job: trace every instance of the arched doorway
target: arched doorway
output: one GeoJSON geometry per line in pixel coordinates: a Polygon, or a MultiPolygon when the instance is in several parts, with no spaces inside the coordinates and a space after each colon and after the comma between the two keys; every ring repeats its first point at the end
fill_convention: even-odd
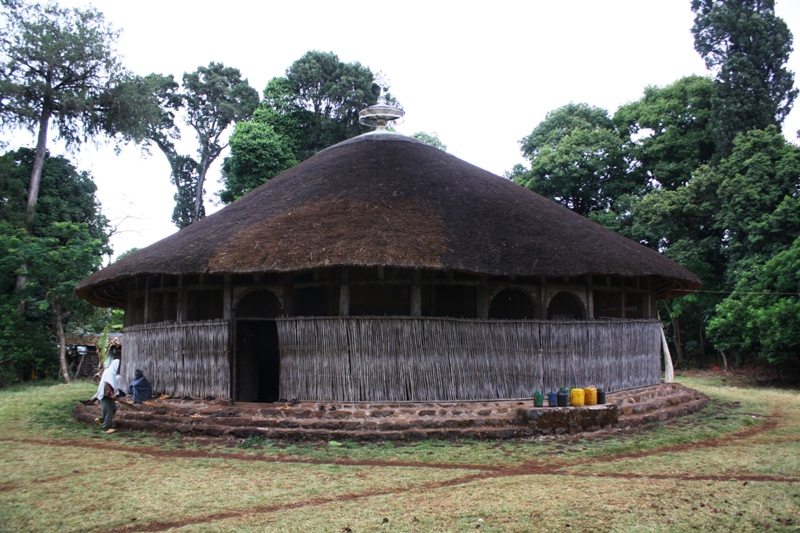
{"type": "Polygon", "coordinates": [[[506,289],[501,291],[493,298],[489,308],[488,317],[491,319],[503,319],[507,320],[532,319],[536,318],[536,308],[529,296],[522,291],[517,289],[506,289]]]}
{"type": "Polygon", "coordinates": [[[281,314],[282,306],[275,294],[268,290],[260,290],[247,293],[239,302],[236,308],[236,381],[235,399],[239,401],[262,402],[277,401],[280,395],[280,355],[276,323],[274,319],[281,314]]]}
{"type": "Polygon", "coordinates": [[[585,318],[584,309],[583,305],[579,298],[573,293],[562,291],[555,295],[551,300],[548,306],[548,320],[581,320],[585,318]]]}

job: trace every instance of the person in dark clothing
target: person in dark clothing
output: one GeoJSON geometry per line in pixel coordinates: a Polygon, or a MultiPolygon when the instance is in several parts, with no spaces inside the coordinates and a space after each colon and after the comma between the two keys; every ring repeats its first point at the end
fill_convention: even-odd
{"type": "Polygon", "coordinates": [[[129,393],[132,397],[133,403],[141,403],[150,400],[152,395],[152,388],[150,383],[143,375],[142,371],[136,368],[135,373],[135,379],[129,384],[129,393]]]}

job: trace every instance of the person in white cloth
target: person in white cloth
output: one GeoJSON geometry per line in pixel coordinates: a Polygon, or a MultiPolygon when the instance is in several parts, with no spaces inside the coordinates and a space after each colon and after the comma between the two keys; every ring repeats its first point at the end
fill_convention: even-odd
{"type": "Polygon", "coordinates": [[[101,418],[94,420],[102,425],[103,432],[109,434],[115,432],[113,425],[113,418],[116,411],[115,397],[120,395],[120,391],[117,379],[117,375],[120,364],[120,359],[114,359],[104,371],[101,377],[97,392],[93,398],[98,399],[102,407],[102,413],[101,418]]]}

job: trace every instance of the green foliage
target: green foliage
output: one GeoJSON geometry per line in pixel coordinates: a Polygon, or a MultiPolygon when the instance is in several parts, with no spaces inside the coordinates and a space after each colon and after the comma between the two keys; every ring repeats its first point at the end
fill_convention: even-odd
{"type": "Polygon", "coordinates": [[[225,188],[220,194],[221,200],[227,204],[232,202],[284,170],[298,163],[289,143],[268,124],[260,121],[255,116],[252,121],[239,123],[230,139],[231,156],[226,159],[223,167],[225,188]]]}
{"type": "Polygon", "coordinates": [[[365,132],[367,129],[358,122],[358,111],[376,103],[381,90],[369,68],[357,63],[347,63],[340,61],[337,55],[331,52],[309,51],[286,70],[286,77],[292,92],[292,103],[301,116],[304,128],[303,140],[298,159],[302,160],[327,147],[365,132]]]}
{"type": "Polygon", "coordinates": [[[108,328],[105,328],[95,343],[98,356],[98,370],[101,368],[109,368],[113,358],[109,354],[109,333],[108,328]]]}
{"type": "Polygon", "coordinates": [[[65,381],[69,382],[69,377],[66,358],[66,336],[71,330],[79,329],[85,317],[93,314],[92,306],[75,295],[75,288],[80,281],[99,268],[103,247],[102,240],[91,237],[86,225],[67,222],[57,222],[52,225],[50,232],[52,237],[27,237],[20,245],[19,254],[23,260],[18,271],[26,276],[27,283],[20,293],[26,297],[27,305],[45,312],[49,319],[49,329],[58,340],[61,374],[65,381]]]}
{"type": "Polygon", "coordinates": [[[531,169],[516,167],[510,176],[516,182],[544,196],[551,198],[581,215],[610,209],[614,199],[622,194],[641,189],[645,183],[634,174],[626,172],[626,164],[623,154],[625,142],[605,110],[584,104],[569,104],[549,113],[530,135],[521,141],[522,153],[530,160],[531,169]]]}
{"type": "Polygon", "coordinates": [[[107,25],[102,14],[94,9],[62,8],[55,3],[29,4],[19,2],[3,2],[3,17],[5,21],[0,42],[0,111],[5,125],[15,124],[28,127],[34,132],[40,127],[41,121],[52,119],[58,127],[59,135],[69,144],[79,144],[89,136],[99,133],[105,121],[104,112],[109,103],[107,93],[122,77],[124,72],[113,47],[119,33],[107,25]]]}
{"type": "Polygon", "coordinates": [[[55,376],[59,363],[56,346],[64,346],[63,336],[98,321],[98,311],[73,295],[76,284],[98,267],[102,255],[108,253],[108,222],[102,214],[95,193],[96,188],[88,173],[78,171],[63,157],[47,157],[44,161],[42,176],[43,188],[32,227],[26,228],[24,222],[26,191],[29,185],[34,155],[32,150],[20,149],[0,157],[0,251],[0,360],[4,361],[1,380],[6,382],[45,376],[55,376]],[[18,287],[14,280],[24,280],[24,284],[18,287]],[[61,341],[54,340],[61,335],[61,341]]]}
{"type": "Polygon", "coordinates": [[[154,74],[134,81],[138,89],[131,90],[137,94],[150,94],[147,109],[160,108],[157,119],[152,118],[145,126],[149,140],[157,145],[169,162],[172,174],[171,179],[177,190],[174,196],[176,206],[173,212],[173,221],[180,229],[205,216],[203,201],[205,179],[209,168],[228,144],[222,137],[232,123],[249,119],[258,105],[258,94],[241,75],[238,69],[213,62],[207,67],[199,67],[196,71],[184,74],[181,87],[171,77],[154,74]],[[173,141],[180,138],[180,128],[176,125],[175,118],[180,112],[184,115],[187,123],[194,131],[198,145],[196,157],[179,154],[173,141]]]}
{"type": "Polygon", "coordinates": [[[709,323],[708,334],[718,348],[723,351],[748,355],[756,355],[772,363],[789,361],[800,365],[800,237],[789,248],[777,254],[762,265],[741,263],[735,292],[717,307],[717,315],[709,323]]]}
{"type": "MultiPolygon", "coordinates": [[[[223,183],[225,188],[219,196],[224,203],[230,203],[279,173],[323,149],[367,131],[358,121],[358,111],[376,103],[381,90],[369,68],[357,63],[344,63],[332,52],[309,51],[286,70],[286,76],[271,79],[264,91],[264,99],[249,122],[238,122],[230,140],[231,156],[226,159],[223,170],[223,183]]],[[[388,100],[396,103],[390,94],[388,100]]]]}
{"type": "Polygon", "coordinates": [[[692,9],[696,15],[692,31],[695,38],[695,47],[715,76],[713,106],[714,127],[718,153],[723,156],[731,152],[736,135],[754,129],[764,129],[770,125],[780,125],[790,110],[799,90],[793,88],[795,75],[784,67],[792,50],[792,34],[785,22],[774,14],[774,0],[692,0],[692,9]]]}
{"type": "MultiPolygon", "coordinates": [[[[12,383],[37,378],[57,375],[58,367],[58,358],[56,345],[52,337],[42,325],[41,320],[36,320],[39,313],[35,310],[26,314],[19,314],[19,301],[15,294],[0,294],[0,388],[12,383]]],[[[0,253],[8,253],[2,248],[7,244],[4,238],[0,237],[0,253]]]]}
{"type": "Polygon", "coordinates": [[[711,120],[711,103],[713,92],[713,83],[707,78],[691,75],[662,88],[651,86],[647,87],[641,100],[621,106],[614,116],[614,122],[620,130],[631,137],[626,148],[627,156],[637,163],[632,168],[632,172],[643,172],[648,182],[669,190],[673,190],[689,181],[694,170],[711,161],[714,154],[714,133],[711,120]]]}
{"type": "Polygon", "coordinates": [[[769,126],[765,131],[755,130],[735,138],[733,153],[718,165],[716,171],[719,184],[718,193],[723,206],[715,223],[726,231],[725,239],[726,251],[734,269],[737,262],[747,258],[769,257],[789,247],[796,237],[800,235],[800,199],[797,194],[800,189],[800,149],[788,143],[775,126],[769,126]]]}
{"type": "Polygon", "coordinates": [[[27,194],[25,221],[28,226],[32,225],[39,196],[41,172],[45,157],[50,123],[54,123],[60,136],[68,146],[76,146],[101,133],[112,135],[123,133],[123,138],[132,138],[126,124],[137,122],[138,106],[125,104],[122,100],[128,93],[117,88],[128,76],[117,57],[113,46],[119,33],[106,24],[102,14],[95,9],[61,8],[56,3],[40,4],[16,0],[2,3],[3,28],[0,32],[0,123],[4,127],[25,127],[37,133],[37,144],[27,194]]]}
{"type": "Polygon", "coordinates": [[[414,133],[411,137],[446,152],[447,151],[447,147],[439,138],[437,133],[430,134],[426,132],[420,132],[414,133]]]}
{"type": "MultiPolygon", "coordinates": [[[[41,175],[42,192],[37,205],[32,230],[35,235],[46,236],[53,223],[66,221],[86,224],[92,236],[103,240],[104,246],[108,241],[108,219],[100,213],[100,205],[95,195],[96,187],[89,172],[79,172],[64,156],[52,157],[46,154],[41,175]]],[[[27,148],[21,148],[0,156],[0,220],[7,222],[16,227],[20,227],[25,214],[27,190],[29,186],[35,154],[34,150],[27,148]]]]}

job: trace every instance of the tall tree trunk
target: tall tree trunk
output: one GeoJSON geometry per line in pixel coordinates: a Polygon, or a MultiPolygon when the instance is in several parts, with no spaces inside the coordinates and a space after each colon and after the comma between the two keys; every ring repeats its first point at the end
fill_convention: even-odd
{"type": "Polygon", "coordinates": [[[193,212],[192,223],[197,222],[200,218],[200,212],[203,201],[203,187],[205,178],[210,162],[202,161],[201,162],[195,194],[194,210],[193,212]]]}
{"type": "MultiPolygon", "coordinates": [[[[42,171],[46,153],[47,136],[50,118],[52,113],[49,107],[45,103],[39,122],[39,129],[34,161],[29,184],[25,220],[25,225],[28,235],[33,235],[33,224],[36,206],[38,198],[42,171]]],[[[24,275],[17,275],[15,286],[17,290],[25,286],[28,277],[24,275]]],[[[25,302],[21,300],[18,306],[18,311],[20,315],[24,313],[25,309],[25,302]]],[[[28,266],[26,262],[21,265],[21,270],[27,270],[28,266]]]]}
{"type": "Polygon", "coordinates": [[[59,353],[60,371],[65,382],[65,383],[69,384],[70,380],[66,358],[66,336],[64,330],[62,316],[60,309],[59,302],[51,302],[54,306],[54,317],[56,330],[59,346],[59,353]]]}
{"type": "Polygon", "coordinates": [[[45,105],[42,111],[39,122],[39,129],[34,161],[29,186],[27,203],[25,221],[28,233],[32,234],[35,209],[38,199],[42,171],[46,153],[46,147],[49,122],[52,111],[45,105]]]}

